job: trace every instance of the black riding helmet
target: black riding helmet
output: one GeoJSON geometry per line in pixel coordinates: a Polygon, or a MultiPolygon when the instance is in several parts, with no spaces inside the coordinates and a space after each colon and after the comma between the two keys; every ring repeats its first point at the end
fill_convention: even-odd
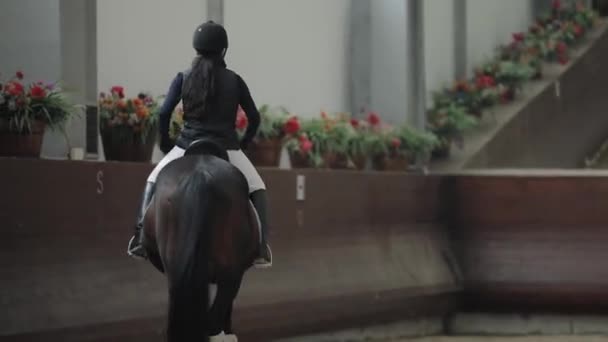
{"type": "Polygon", "coordinates": [[[228,40],[227,33],[223,26],[210,20],[197,27],[194,33],[193,40],[193,48],[200,53],[220,53],[228,48],[228,40]]]}

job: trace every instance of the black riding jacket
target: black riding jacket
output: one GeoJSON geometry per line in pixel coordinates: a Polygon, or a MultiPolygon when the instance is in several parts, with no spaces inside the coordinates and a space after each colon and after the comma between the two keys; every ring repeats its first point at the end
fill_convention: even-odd
{"type": "MultiPolygon", "coordinates": [[[[227,150],[245,149],[253,139],[260,124],[260,115],[245,82],[238,74],[226,68],[220,67],[216,71],[215,96],[214,103],[210,103],[206,114],[201,116],[194,116],[189,113],[184,112],[184,127],[176,141],[178,147],[185,149],[194,141],[203,138],[210,138],[219,143],[227,150]],[[239,143],[235,125],[237,112],[239,104],[246,114],[248,119],[247,129],[241,142],[239,143]]],[[[166,98],[159,112],[161,141],[161,150],[166,153],[169,148],[169,127],[172,114],[175,108],[182,98],[182,91],[184,79],[189,76],[190,70],[178,73],[172,82],[166,98]]]]}

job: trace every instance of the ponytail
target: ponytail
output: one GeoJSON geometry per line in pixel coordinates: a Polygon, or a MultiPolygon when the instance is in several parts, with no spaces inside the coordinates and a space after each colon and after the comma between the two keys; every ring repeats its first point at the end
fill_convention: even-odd
{"type": "Polygon", "coordinates": [[[194,59],[190,75],[186,79],[184,85],[184,92],[183,96],[184,104],[184,111],[192,113],[196,113],[199,115],[204,115],[210,107],[210,103],[215,95],[215,76],[216,66],[225,66],[225,63],[221,55],[208,55],[200,54],[194,59]]]}

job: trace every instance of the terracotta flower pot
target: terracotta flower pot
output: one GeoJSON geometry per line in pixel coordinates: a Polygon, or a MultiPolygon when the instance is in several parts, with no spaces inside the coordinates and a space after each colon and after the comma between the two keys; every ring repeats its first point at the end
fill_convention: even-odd
{"type": "Polygon", "coordinates": [[[257,166],[266,167],[278,167],[279,163],[281,150],[282,146],[280,138],[273,138],[269,139],[262,139],[257,141],[252,144],[247,153],[251,159],[253,164],[257,166]]]}
{"type": "Polygon", "coordinates": [[[311,168],[311,162],[309,157],[301,155],[299,152],[290,152],[289,155],[292,169],[304,169],[311,168]]]}
{"type": "Polygon", "coordinates": [[[409,158],[401,155],[393,156],[382,155],[380,156],[375,156],[372,160],[374,170],[381,171],[407,171],[409,164],[409,158]]]}
{"type": "Polygon", "coordinates": [[[31,126],[31,132],[18,133],[10,131],[6,121],[0,120],[0,156],[10,157],[31,158],[39,158],[44,135],[46,128],[46,124],[41,121],[34,121],[31,126]]]}
{"type": "Polygon", "coordinates": [[[343,154],[330,152],[331,153],[326,153],[324,156],[324,161],[326,166],[332,169],[347,169],[348,167],[348,160],[347,156],[343,154]]]}
{"type": "Polygon", "coordinates": [[[151,160],[156,138],[155,130],[153,129],[150,134],[147,135],[146,140],[142,142],[140,134],[133,134],[132,139],[126,140],[121,140],[112,135],[111,131],[106,131],[101,134],[105,157],[106,161],[137,162],[150,162],[151,160]]]}

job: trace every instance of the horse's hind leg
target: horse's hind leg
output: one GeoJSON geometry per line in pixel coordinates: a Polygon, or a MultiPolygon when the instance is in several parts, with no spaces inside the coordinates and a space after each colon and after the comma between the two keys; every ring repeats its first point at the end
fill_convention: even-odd
{"type": "Polygon", "coordinates": [[[224,280],[218,283],[217,292],[216,296],[210,311],[210,335],[213,336],[223,332],[226,334],[231,334],[232,332],[231,320],[233,303],[236,296],[239,290],[241,282],[241,279],[237,279],[228,281],[224,280]]]}
{"type": "Polygon", "coordinates": [[[224,317],[223,325],[223,329],[226,334],[233,334],[232,325],[232,317],[233,305],[236,298],[238,294],[242,280],[241,276],[239,279],[232,282],[227,286],[229,292],[229,297],[230,297],[224,317]]]}

